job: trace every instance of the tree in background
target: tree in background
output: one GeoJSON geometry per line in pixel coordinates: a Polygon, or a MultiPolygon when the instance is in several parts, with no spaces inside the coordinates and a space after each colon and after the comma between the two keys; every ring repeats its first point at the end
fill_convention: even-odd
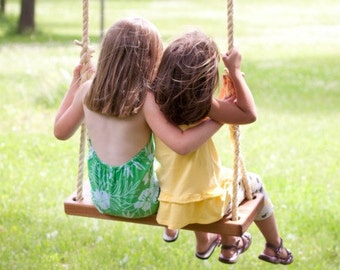
{"type": "Polygon", "coordinates": [[[5,3],[6,1],[5,0],[1,0],[0,3],[0,11],[3,15],[5,12],[5,3]]]}
{"type": "MultiPolygon", "coordinates": [[[[35,29],[35,22],[34,18],[35,12],[35,0],[21,0],[21,8],[18,26],[18,31],[20,34],[29,33],[33,33],[35,29]]],[[[6,0],[2,0],[0,1],[4,1],[6,0]]]]}

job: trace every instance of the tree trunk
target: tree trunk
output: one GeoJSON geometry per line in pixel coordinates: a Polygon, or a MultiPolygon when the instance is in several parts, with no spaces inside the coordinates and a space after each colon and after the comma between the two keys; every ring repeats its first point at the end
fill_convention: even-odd
{"type": "Polygon", "coordinates": [[[35,9],[35,0],[21,0],[21,10],[20,15],[18,28],[18,32],[22,34],[25,33],[33,33],[35,29],[35,23],[34,19],[35,9]]]}
{"type": "Polygon", "coordinates": [[[5,0],[1,0],[0,3],[0,11],[3,15],[5,12],[5,3],[6,1],[5,0]]]}

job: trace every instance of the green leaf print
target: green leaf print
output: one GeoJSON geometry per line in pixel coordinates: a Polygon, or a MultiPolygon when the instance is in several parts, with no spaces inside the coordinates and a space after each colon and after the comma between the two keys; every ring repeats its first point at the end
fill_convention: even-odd
{"type": "Polygon", "coordinates": [[[110,166],[102,162],[93,150],[91,146],[88,162],[89,177],[91,185],[92,198],[95,205],[100,212],[107,214],[134,218],[139,217],[144,217],[156,213],[158,206],[159,185],[153,169],[154,157],[154,149],[153,142],[151,139],[146,147],[139,152],[136,156],[125,164],[120,166],[110,166]]]}

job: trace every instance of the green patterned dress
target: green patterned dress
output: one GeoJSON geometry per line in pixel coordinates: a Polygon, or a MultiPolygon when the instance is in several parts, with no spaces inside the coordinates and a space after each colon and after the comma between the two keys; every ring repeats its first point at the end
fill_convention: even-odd
{"type": "Polygon", "coordinates": [[[117,216],[131,218],[140,218],[155,214],[157,212],[159,204],[158,200],[159,190],[159,186],[156,175],[154,171],[154,142],[152,136],[147,144],[138,154],[125,164],[118,166],[111,166],[102,162],[95,152],[90,142],[90,147],[88,161],[88,171],[91,188],[91,193],[93,202],[97,209],[102,213],[117,216]]]}

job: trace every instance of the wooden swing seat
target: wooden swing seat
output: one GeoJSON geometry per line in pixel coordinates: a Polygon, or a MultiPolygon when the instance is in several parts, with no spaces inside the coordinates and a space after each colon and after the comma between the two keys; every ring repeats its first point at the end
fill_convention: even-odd
{"type": "MultiPolygon", "coordinates": [[[[238,213],[239,219],[235,221],[231,221],[231,214],[225,216],[220,220],[216,222],[208,224],[190,224],[183,228],[187,230],[207,232],[215,233],[234,236],[241,236],[250,226],[259,210],[263,207],[264,202],[262,193],[256,193],[252,200],[244,200],[238,207],[238,213]]],[[[125,218],[103,214],[98,211],[93,204],[91,199],[90,186],[88,181],[83,184],[83,200],[78,202],[76,199],[76,192],[72,193],[64,202],[65,214],[71,215],[95,218],[126,222],[140,224],[156,226],[164,226],[157,223],[155,215],[143,218],[125,218]]]]}

